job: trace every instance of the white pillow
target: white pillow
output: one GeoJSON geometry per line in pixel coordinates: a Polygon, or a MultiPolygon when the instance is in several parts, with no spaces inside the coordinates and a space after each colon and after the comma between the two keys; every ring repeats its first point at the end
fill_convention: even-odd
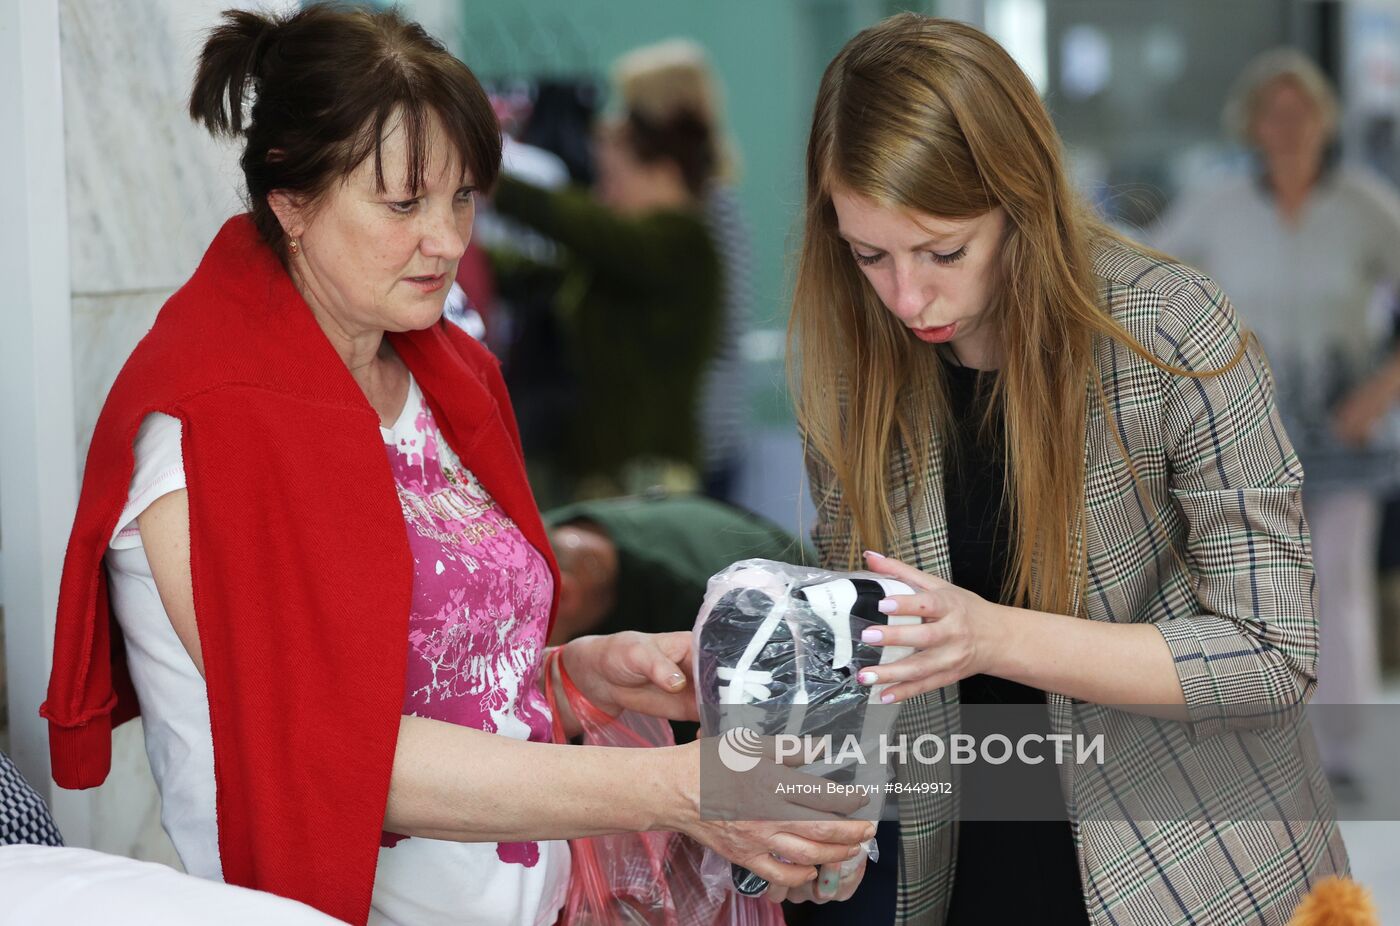
{"type": "Polygon", "coordinates": [[[303,904],[273,895],[184,874],[166,866],[83,849],[21,845],[0,848],[0,898],[4,898],[0,918],[7,926],[48,926],[52,924],[89,923],[110,926],[187,926],[193,922],[208,926],[334,926],[342,922],[303,904]]]}

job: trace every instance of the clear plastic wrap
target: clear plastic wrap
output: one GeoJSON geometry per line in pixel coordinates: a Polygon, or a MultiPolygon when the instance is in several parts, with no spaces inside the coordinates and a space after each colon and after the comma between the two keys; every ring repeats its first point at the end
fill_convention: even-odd
{"type": "MultiPolygon", "coordinates": [[[[694,630],[694,675],[703,735],[753,739],[784,734],[845,742],[854,735],[864,755],[878,755],[880,738],[892,733],[898,709],[886,705],[874,711],[885,686],[869,686],[858,681],[860,671],[909,655],[908,647],[877,647],[861,641],[867,627],[919,623],[916,617],[890,617],[877,610],[882,597],[913,593],[905,583],[869,572],[845,573],[756,559],[737,562],[711,578],[694,630]]],[[[861,785],[870,799],[861,817],[879,818],[888,768],[876,762],[823,763],[801,766],[799,770],[847,785],[861,785]]],[[[715,857],[706,866],[707,877],[730,878],[742,894],[761,894],[768,886],[764,879],[715,857]]],[[[859,866],[859,857],[843,866],[843,877],[859,866]]],[[[877,858],[874,839],[865,846],[870,859],[877,858]]]]}
{"type": "MultiPolygon", "coordinates": [[[[558,923],[567,926],[783,926],[781,906],[761,899],[742,896],[709,873],[708,851],[685,835],[673,832],[623,833],[570,840],[571,864],[569,891],[558,923]]],[[[626,710],[615,718],[595,708],[561,672],[561,685],[556,686],[551,665],[546,665],[546,693],[553,717],[555,741],[565,742],[559,705],[565,699],[581,726],[583,744],[630,748],[650,748],[675,745],[669,722],[626,710]]]]}

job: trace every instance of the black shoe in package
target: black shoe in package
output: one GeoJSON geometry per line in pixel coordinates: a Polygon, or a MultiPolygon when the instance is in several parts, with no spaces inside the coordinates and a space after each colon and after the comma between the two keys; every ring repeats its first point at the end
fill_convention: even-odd
{"type": "MultiPolygon", "coordinates": [[[[884,597],[914,593],[905,583],[869,572],[839,573],[765,560],[746,560],[734,564],[712,577],[694,631],[695,678],[699,711],[705,736],[718,736],[741,726],[761,736],[785,734],[814,738],[830,736],[835,744],[857,736],[864,756],[878,755],[880,738],[892,734],[898,710],[888,705],[872,711],[886,686],[862,684],[857,677],[862,670],[897,660],[912,652],[908,647],[879,647],[862,642],[862,631],[871,626],[918,624],[918,617],[884,615],[876,606],[884,597]]],[[[889,773],[879,762],[832,764],[828,761],[802,769],[843,784],[883,785],[889,773]]],[[[763,893],[768,882],[735,865],[732,879],[742,894],[763,893]]],[[[878,815],[883,798],[876,790],[866,811],[878,815]]]]}

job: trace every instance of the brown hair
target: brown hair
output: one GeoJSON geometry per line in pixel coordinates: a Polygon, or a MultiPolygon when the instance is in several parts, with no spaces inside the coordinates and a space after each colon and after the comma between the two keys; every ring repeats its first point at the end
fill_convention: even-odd
{"type": "Polygon", "coordinates": [[[708,127],[714,174],[729,183],[734,183],[739,167],[737,150],[725,127],[723,91],[703,47],[688,39],[674,38],[634,49],[617,58],[612,67],[612,82],[622,108],[653,120],[663,119],[687,109],[708,127]]]}
{"type": "MultiPolygon", "coordinates": [[[[1110,315],[1099,294],[1091,255],[1098,244],[1117,238],[1075,194],[1065,172],[1059,136],[1030,81],[998,43],[969,25],[902,13],[856,35],[827,67],[818,92],[807,156],[805,225],[789,326],[792,389],[808,455],[833,474],[841,491],[838,518],[850,541],[843,558],[853,568],[861,548],[888,549],[895,528],[889,500],[890,460],[900,446],[909,453],[916,473],[926,471],[932,451],[931,429],[950,436],[950,415],[937,354],[911,336],[882,304],[839,237],[830,193],[834,184],[890,208],[954,219],[972,218],[1002,207],[1007,225],[985,318],[998,335],[1002,360],[992,402],[1003,411],[1007,498],[1013,527],[1006,597],[1012,602],[1068,614],[1086,576],[1080,567],[1084,506],[1083,446],[1091,391],[1109,413],[1093,351],[1097,335],[1113,337],[1150,362],[1184,376],[1217,375],[1244,357],[1244,343],[1224,369],[1195,374],[1166,365],[1135,341],[1110,315]]],[[[1111,415],[1109,431],[1127,457],[1111,415]]]]}
{"type": "Polygon", "coordinates": [[[717,158],[713,135],[709,124],[694,111],[685,108],[664,117],[649,116],[636,109],[629,110],[616,135],[642,164],[669,161],[675,165],[689,193],[698,197],[716,172],[717,158]]]}
{"type": "Polygon", "coordinates": [[[189,105],[190,116],[217,135],[245,136],[242,162],[250,210],[262,238],[285,258],[286,236],[267,200],[273,190],[285,190],[313,206],[334,182],[347,176],[373,156],[378,188],[386,189],[381,160],[382,138],[395,119],[406,135],[408,162],[404,185],[416,196],[425,181],[431,116],[436,116],[456,154],[478,188],[489,191],[499,174],[501,153],[500,128],[487,96],[470,70],[416,23],[405,20],[396,10],[370,11],[317,3],[281,17],[238,10],[224,10],[222,24],[211,31],[201,53],[189,105]]]}

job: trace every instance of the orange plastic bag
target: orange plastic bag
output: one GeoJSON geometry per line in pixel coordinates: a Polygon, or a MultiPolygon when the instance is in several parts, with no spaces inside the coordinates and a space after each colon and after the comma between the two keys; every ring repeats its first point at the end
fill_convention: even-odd
{"type": "MultiPolygon", "coordinates": [[[[674,831],[618,834],[569,840],[572,863],[567,899],[559,923],[568,926],[784,926],[780,905],[758,898],[744,898],[732,890],[727,861],[719,865],[698,842],[674,831]]],[[[553,718],[555,742],[566,742],[558,705],[562,696],[583,728],[583,744],[612,747],[649,748],[675,745],[668,721],[627,711],[614,719],[586,699],[559,665],[560,685],[554,683],[557,650],[550,653],[545,663],[546,695],[553,718]]]]}

